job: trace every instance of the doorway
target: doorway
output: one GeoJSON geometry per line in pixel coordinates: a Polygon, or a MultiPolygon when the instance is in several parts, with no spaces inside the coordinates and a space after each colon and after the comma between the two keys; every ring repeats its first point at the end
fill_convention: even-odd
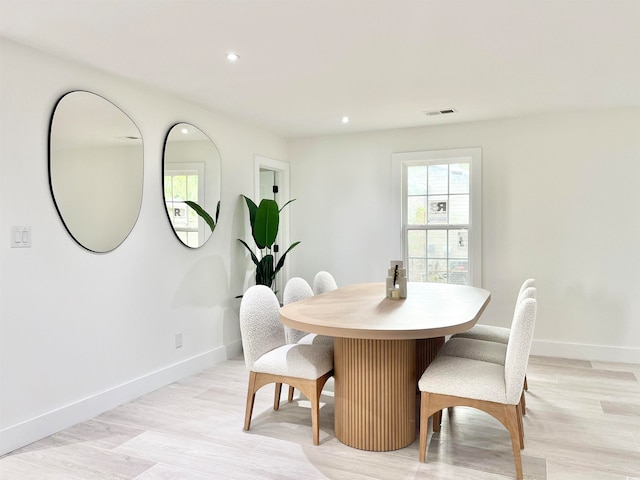
{"type": "MultiPolygon", "coordinates": [[[[254,176],[255,182],[255,196],[257,205],[263,199],[271,199],[275,200],[280,208],[289,200],[289,164],[285,162],[272,159],[262,156],[256,155],[254,158],[255,172],[254,176]]],[[[276,244],[279,248],[274,248],[274,261],[276,264],[279,259],[279,255],[282,251],[281,247],[288,248],[289,244],[289,218],[288,209],[288,205],[280,214],[280,222],[276,244]]],[[[288,262],[285,262],[283,267],[276,277],[273,284],[273,288],[276,293],[281,301],[282,291],[285,283],[288,278],[288,262]]]]}

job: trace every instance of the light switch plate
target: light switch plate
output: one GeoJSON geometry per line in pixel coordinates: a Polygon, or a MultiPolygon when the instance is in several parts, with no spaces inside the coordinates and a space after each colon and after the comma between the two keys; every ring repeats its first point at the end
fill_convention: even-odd
{"type": "Polygon", "coordinates": [[[10,248],[27,248],[31,247],[31,226],[12,226],[10,230],[10,248]]]}

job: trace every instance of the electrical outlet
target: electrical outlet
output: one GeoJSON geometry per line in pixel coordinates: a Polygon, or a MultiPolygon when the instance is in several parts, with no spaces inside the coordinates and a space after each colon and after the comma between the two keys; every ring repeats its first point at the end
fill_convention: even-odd
{"type": "Polygon", "coordinates": [[[27,248],[31,247],[31,226],[12,226],[10,233],[10,248],[27,248]]]}
{"type": "Polygon", "coordinates": [[[176,333],[175,336],[175,348],[177,349],[182,347],[183,345],[183,338],[182,333],[176,333]]]}

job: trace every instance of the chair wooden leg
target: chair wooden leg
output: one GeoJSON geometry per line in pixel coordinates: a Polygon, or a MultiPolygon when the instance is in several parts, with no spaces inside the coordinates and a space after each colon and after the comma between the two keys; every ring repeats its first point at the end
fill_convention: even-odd
{"type": "Polygon", "coordinates": [[[441,423],[442,419],[442,410],[438,410],[440,411],[435,412],[433,416],[433,429],[434,433],[436,432],[440,432],[441,423]]]}
{"type": "Polygon", "coordinates": [[[321,394],[322,386],[318,386],[320,385],[317,379],[312,386],[312,393],[310,399],[311,403],[312,425],[313,441],[314,445],[319,445],[319,412],[320,408],[319,403],[319,398],[321,394]]]}
{"type": "Polygon", "coordinates": [[[521,409],[521,413],[524,417],[526,414],[526,401],[524,393],[524,390],[523,390],[521,395],[520,404],[521,409]]]}
{"type": "Polygon", "coordinates": [[[275,411],[279,410],[279,408],[281,393],[282,383],[275,383],[274,401],[273,408],[275,411]]]}
{"type": "Polygon", "coordinates": [[[295,388],[293,386],[289,386],[288,395],[288,402],[292,402],[293,400],[295,388]]]}
{"type": "Polygon", "coordinates": [[[520,449],[524,449],[524,428],[523,423],[522,406],[523,405],[519,404],[515,406],[517,410],[518,429],[520,440],[520,449]]]}
{"type": "Polygon", "coordinates": [[[314,445],[319,445],[320,419],[320,397],[324,386],[327,380],[334,374],[332,370],[316,380],[305,380],[299,379],[295,384],[301,394],[307,397],[311,403],[312,425],[313,441],[314,445]]]}
{"type": "Polygon", "coordinates": [[[509,405],[504,405],[504,421],[503,423],[509,431],[511,439],[515,466],[517,477],[518,480],[523,480],[523,474],[520,450],[520,436],[518,426],[518,418],[522,418],[518,410],[517,406],[509,405]]]}
{"type": "Polygon", "coordinates": [[[527,391],[528,391],[528,385],[526,376],[525,374],[524,381],[524,390],[527,391]]]}
{"type": "Polygon", "coordinates": [[[256,373],[251,370],[248,384],[248,388],[246,404],[246,408],[244,426],[244,430],[247,431],[250,429],[251,417],[255,399],[256,373]]]}
{"type": "MultiPolygon", "coordinates": [[[[425,462],[426,458],[426,452],[428,429],[428,424],[429,416],[427,411],[429,406],[429,393],[425,392],[421,392],[420,422],[419,437],[419,462],[425,462]]],[[[435,416],[434,419],[435,422],[435,416]]]]}
{"type": "Polygon", "coordinates": [[[293,385],[305,396],[310,400],[312,407],[312,420],[313,438],[315,446],[319,444],[319,402],[323,387],[328,379],[333,375],[333,371],[328,372],[320,378],[314,380],[269,374],[250,371],[245,419],[244,430],[249,430],[256,391],[267,384],[272,383],[276,383],[276,398],[274,398],[274,409],[277,409],[281,392],[281,385],[284,383],[289,385],[293,385]]]}
{"type": "Polygon", "coordinates": [[[427,429],[429,416],[445,408],[453,406],[465,406],[479,409],[491,415],[503,424],[508,431],[511,439],[515,467],[518,480],[523,480],[522,461],[520,451],[523,444],[523,429],[521,424],[522,418],[519,405],[509,405],[467,398],[421,392],[420,423],[420,434],[419,457],[420,461],[424,461],[426,457],[427,429]]]}

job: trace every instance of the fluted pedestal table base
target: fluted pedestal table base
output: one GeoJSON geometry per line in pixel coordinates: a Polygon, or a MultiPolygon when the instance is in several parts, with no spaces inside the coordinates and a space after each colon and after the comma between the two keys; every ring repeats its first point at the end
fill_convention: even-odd
{"type": "Polygon", "coordinates": [[[416,435],[416,394],[417,378],[435,356],[443,342],[443,336],[431,339],[409,340],[382,340],[335,338],[334,353],[335,396],[334,400],[335,424],[335,435],[342,443],[358,449],[373,451],[387,451],[403,448],[414,442],[416,435]]]}
{"type": "Polygon", "coordinates": [[[335,338],[334,347],[334,365],[335,387],[334,407],[335,417],[335,435],[344,444],[360,449],[372,451],[386,451],[402,448],[412,443],[416,436],[415,413],[415,340],[380,340],[335,338]]]}

